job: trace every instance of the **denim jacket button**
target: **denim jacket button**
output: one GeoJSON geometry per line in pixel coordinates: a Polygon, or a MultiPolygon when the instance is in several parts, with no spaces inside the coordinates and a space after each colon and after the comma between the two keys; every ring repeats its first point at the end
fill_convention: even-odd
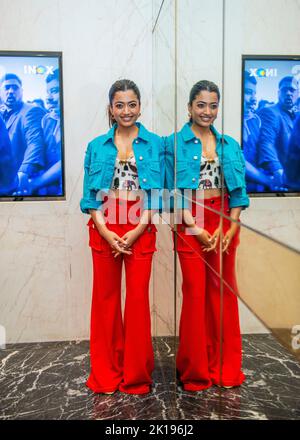
{"type": "Polygon", "coordinates": [[[136,144],[139,143],[138,139],[136,139],[135,142],[136,144]]]}
{"type": "Polygon", "coordinates": [[[143,160],[143,157],[141,156],[140,155],[139,160],[143,160]]]}
{"type": "Polygon", "coordinates": [[[193,159],[196,160],[198,159],[198,156],[194,156],[193,159]]]}
{"type": "Polygon", "coordinates": [[[196,140],[195,138],[194,143],[198,143],[199,142],[197,138],[196,140]]]}
{"type": "Polygon", "coordinates": [[[145,178],[141,179],[144,181],[142,182],[147,182],[147,179],[145,178]]]}
{"type": "Polygon", "coordinates": [[[192,181],[195,182],[196,180],[196,178],[192,178],[192,181]]]}

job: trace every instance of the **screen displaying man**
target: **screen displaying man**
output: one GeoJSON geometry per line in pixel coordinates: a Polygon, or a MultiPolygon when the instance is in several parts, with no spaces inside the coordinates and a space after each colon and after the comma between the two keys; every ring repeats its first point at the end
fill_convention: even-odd
{"type": "Polygon", "coordinates": [[[259,165],[274,177],[274,185],[280,190],[288,190],[288,184],[286,175],[288,151],[290,138],[296,116],[295,111],[295,106],[298,96],[298,81],[292,76],[284,76],[279,83],[278,102],[274,105],[264,108],[258,113],[261,120],[261,125],[260,134],[258,142],[259,150],[259,165]]]}
{"type": "Polygon", "coordinates": [[[1,156],[0,165],[0,196],[10,194],[15,191],[18,181],[17,177],[14,171],[14,167],[13,163],[11,143],[9,137],[5,124],[1,116],[0,117],[0,158],[1,156]]]}
{"type": "Polygon", "coordinates": [[[23,102],[23,92],[21,79],[16,75],[12,73],[6,73],[0,80],[0,94],[2,103],[1,114],[7,128],[12,148],[13,165],[18,176],[18,185],[16,195],[29,195],[29,186],[28,179],[38,174],[44,165],[44,142],[41,121],[46,112],[42,108],[23,102]]]}
{"type": "Polygon", "coordinates": [[[300,113],[296,120],[290,139],[287,159],[288,163],[287,174],[289,185],[293,190],[299,191],[300,185],[300,113]]]}
{"type": "Polygon", "coordinates": [[[246,167],[247,192],[263,192],[272,187],[273,181],[271,177],[265,174],[263,170],[259,167],[258,146],[257,144],[260,132],[261,121],[256,112],[257,106],[257,99],[256,95],[257,91],[257,81],[255,77],[250,75],[249,71],[245,71],[244,76],[244,110],[243,133],[243,149],[246,167]]]}
{"type": "Polygon", "coordinates": [[[49,74],[46,78],[46,83],[47,95],[46,104],[48,112],[43,118],[42,123],[43,132],[45,144],[45,165],[43,173],[35,178],[29,181],[33,192],[38,190],[38,194],[43,195],[50,195],[54,196],[58,195],[62,195],[62,183],[61,150],[61,137],[60,114],[60,92],[59,71],[57,68],[52,74],[49,74]]]}

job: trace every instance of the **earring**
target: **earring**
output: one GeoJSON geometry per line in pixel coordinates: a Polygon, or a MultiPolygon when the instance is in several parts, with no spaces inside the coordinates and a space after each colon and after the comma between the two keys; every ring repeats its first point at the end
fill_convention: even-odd
{"type": "Polygon", "coordinates": [[[188,118],[191,118],[191,113],[188,113],[188,118]]]}

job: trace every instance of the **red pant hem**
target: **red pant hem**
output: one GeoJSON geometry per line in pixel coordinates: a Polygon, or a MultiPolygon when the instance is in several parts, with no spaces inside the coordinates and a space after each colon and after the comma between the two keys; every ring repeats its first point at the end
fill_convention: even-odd
{"type": "Polygon", "coordinates": [[[242,385],[246,378],[246,377],[242,372],[241,375],[239,379],[237,380],[222,380],[222,381],[215,379],[212,378],[212,382],[213,384],[218,386],[223,386],[228,387],[226,386],[235,387],[242,385]],[[221,385],[220,384],[221,381],[221,385]]]}
{"type": "Polygon", "coordinates": [[[208,383],[210,384],[202,384],[184,383],[182,386],[184,391],[188,391],[195,392],[204,390],[209,388],[212,386],[212,382],[208,383]]]}
{"type": "Polygon", "coordinates": [[[89,389],[96,393],[101,393],[114,392],[118,390],[118,386],[113,388],[114,387],[109,387],[105,388],[99,387],[99,388],[95,386],[88,380],[85,384],[89,389]]]}
{"type": "Polygon", "coordinates": [[[146,385],[148,386],[139,387],[133,388],[135,387],[128,388],[128,389],[121,386],[119,386],[119,391],[126,394],[138,394],[136,395],[146,394],[150,392],[150,386],[146,385]]]}

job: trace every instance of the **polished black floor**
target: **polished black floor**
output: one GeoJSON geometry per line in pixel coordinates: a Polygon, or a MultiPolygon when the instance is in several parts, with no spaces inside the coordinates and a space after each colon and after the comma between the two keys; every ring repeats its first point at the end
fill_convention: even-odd
{"type": "Polygon", "coordinates": [[[137,420],[188,420],[211,419],[300,419],[300,366],[295,359],[278,344],[271,335],[245,335],[243,339],[243,370],[248,378],[241,387],[222,391],[216,387],[197,393],[182,392],[176,385],[174,378],[174,343],[172,338],[154,338],[156,361],[153,390],[149,395],[137,396],[123,394],[118,392],[111,396],[92,393],[85,385],[89,367],[89,341],[22,344],[13,344],[0,351],[0,419],[74,419],[137,420]]]}

